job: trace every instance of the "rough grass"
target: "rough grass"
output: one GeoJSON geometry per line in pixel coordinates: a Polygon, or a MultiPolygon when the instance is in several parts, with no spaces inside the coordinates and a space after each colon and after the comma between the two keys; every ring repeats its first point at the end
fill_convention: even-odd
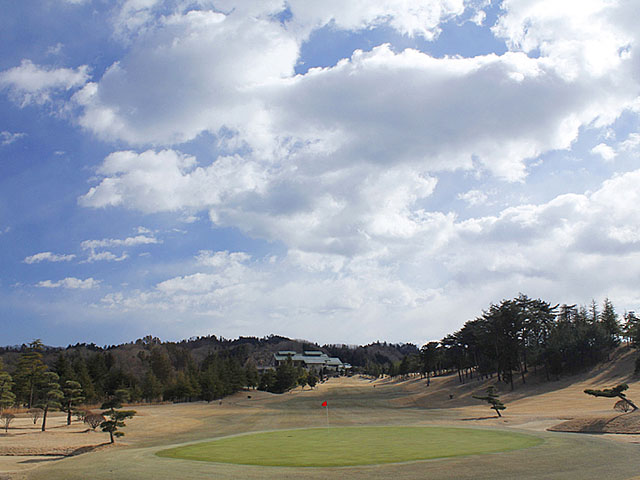
{"type": "Polygon", "coordinates": [[[392,463],[508,451],[539,445],[543,440],[537,437],[505,431],[438,427],[377,427],[318,428],[275,431],[236,436],[160,451],[158,456],[191,460],[250,465],[300,467],[336,467],[392,463]]]}
{"type": "MultiPolygon", "coordinates": [[[[31,457],[0,457],[0,478],[8,476],[15,480],[114,480],[154,480],[163,479],[198,480],[209,478],[220,480],[326,480],[330,478],[349,480],[413,480],[417,479],[458,480],[568,479],[589,480],[640,478],[639,435],[589,435],[544,431],[564,420],[585,416],[610,416],[613,403],[610,399],[591,398],[583,393],[584,388],[600,388],[624,382],[629,384],[631,393],[640,391],[640,382],[630,376],[637,352],[624,350],[624,355],[583,374],[556,382],[536,382],[532,379],[512,393],[505,389],[503,398],[508,407],[503,418],[497,418],[485,403],[470,399],[469,394],[486,389],[486,384],[475,379],[460,386],[457,376],[434,378],[429,388],[419,378],[403,381],[379,380],[375,382],[357,378],[332,380],[313,389],[278,395],[261,392],[243,392],[219,402],[135,407],[138,412],[124,430],[127,435],[112,446],[90,453],[60,460],[31,457]],[[159,450],[252,432],[323,427],[326,423],[325,410],[319,406],[326,399],[331,406],[331,427],[396,426],[461,427],[530,434],[546,441],[537,447],[480,455],[469,455],[422,461],[343,467],[271,467],[186,460],[156,456],[159,450]]],[[[13,443],[24,435],[11,434],[6,438],[0,438],[0,445],[13,443]]],[[[53,429],[41,438],[57,435],[53,429]]]]}

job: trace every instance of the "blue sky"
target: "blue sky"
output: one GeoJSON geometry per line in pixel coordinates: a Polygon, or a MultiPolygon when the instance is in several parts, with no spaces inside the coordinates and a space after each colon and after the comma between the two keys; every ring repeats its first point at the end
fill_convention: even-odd
{"type": "Polygon", "coordinates": [[[423,342],[439,338],[479,315],[489,304],[524,293],[550,301],[584,304],[610,297],[619,311],[640,309],[640,193],[640,71],[639,1],[462,0],[376,1],[45,0],[25,2],[1,0],[0,35],[0,289],[1,345],[40,339],[55,346],[78,342],[117,343],[150,334],[172,340],[211,334],[228,337],[276,334],[326,343],[423,342]]]}

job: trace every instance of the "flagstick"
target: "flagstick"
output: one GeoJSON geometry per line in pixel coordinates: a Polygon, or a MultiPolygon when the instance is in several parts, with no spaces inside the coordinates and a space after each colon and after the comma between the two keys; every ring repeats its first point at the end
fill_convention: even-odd
{"type": "Polygon", "coordinates": [[[327,403],[326,410],[327,427],[327,432],[329,432],[329,422],[328,405],[327,403]]]}

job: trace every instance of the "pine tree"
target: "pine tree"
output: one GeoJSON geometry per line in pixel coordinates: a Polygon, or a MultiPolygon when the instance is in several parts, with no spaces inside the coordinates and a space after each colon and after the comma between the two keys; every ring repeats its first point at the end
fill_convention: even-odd
{"type": "Polygon", "coordinates": [[[619,336],[621,332],[621,328],[618,320],[618,316],[616,313],[612,303],[607,297],[603,304],[603,309],[599,316],[600,322],[604,328],[608,336],[609,346],[611,349],[619,344],[619,336]]]}
{"type": "Polygon", "coordinates": [[[73,359],[72,364],[76,380],[80,383],[85,396],[87,403],[95,401],[97,397],[95,387],[85,360],[81,355],[78,355],[73,359]]]}
{"type": "Polygon", "coordinates": [[[498,418],[502,416],[500,412],[501,410],[505,410],[506,406],[501,402],[497,393],[495,386],[491,385],[486,390],[486,395],[480,396],[473,395],[473,399],[474,398],[485,401],[490,405],[490,408],[495,410],[498,415],[498,418]]]}
{"type": "Polygon", "coordinates": [[[53,371],[57,373],[60,379],[60,383],[64,383],[68,380],[76,380],[75,373],[71,364],[64,353],[60,353],[54,363],[53,367],[53,371]]]}
{"type": "Polygon", "coordinates": [[[109,419],[102,422],[100,426],[103,432],[108,432],[110,435],[110,443],[115,443],[115,437],[120,437],[125,435],[119,429],[125,426],[124,420],[131,418],[136,414],[136,411],[130,410],[118,410],[122,407],[122,403],[128,398],[128,391],[120,389],[116,391],[112,397],[106,402],[102,404],[101,408],[106,410],[101,413],[109,419]]]}
{"type": "Polygon", "coordinates": [[[149,402],[152,402],[162,397],[163,389],[162,383],[155,376],[152,371],[147,371],[143,380],[142,387],[142,395],[145,400],[149,402]]]}
{"type": "Polygon", "coordinates": [[[639,408],[630,400],[626,396],[623,392],[629,388],[627,384],[623,383],[611,388],[606,388],[601,390],[589,389],[583,390],[586,394],[598,397],[615,398],[619,398],[627,403],[632,407],[634,411],[639,408]]]}
{"type": "Polygon", "coordinates": [[[19,358],[14,378],[19,399],[23,403],[27,403],[27,408],[31,408],[34,402],[34,398],[38,384],[42,381],[43,375],[47,368],[43,361],[43,353],[42,355],[43,344],[41,340],[37,339],[30,343],[28,348],[19,358]]]}
{"type": "Polygon", "coordinates": [[[59,409],[61,406],[61,400],[63,399],[64,395],[60,388],[58,375],[54,372],[48,371],[43,373],[41,382],[38,391],[39,400],[37,406],[43,409],[43,418],[41,430],[45,432],[46,428],[47,413],[51,410],[59,409]]]}
{"type": "Polygon", "coordinates": [[[64,396],[62,400],[62,405],[61,410],[67,412],[67,425],[71,425],[71,415],[74,407],[84,401],[83,391],[80,383],[73,380],[67,380],[64,384],[63,392],[64,396]]]}
{"type": "Polygon", "coordinates": [[[0,359],[0,414],[5,410],[3,409],[8,408],[15,404],[16,397],[12,390],[14,383],[11,376],[6,372],[3,369],[2,361],[0,359]]]}
{"type": "Polygon", "coordinates": [[[246,383],[247,387],[257,388],[259,381],[259,374],[257,368],[255,364],[251,359],[245,364],[245,371],[246,383]]]}

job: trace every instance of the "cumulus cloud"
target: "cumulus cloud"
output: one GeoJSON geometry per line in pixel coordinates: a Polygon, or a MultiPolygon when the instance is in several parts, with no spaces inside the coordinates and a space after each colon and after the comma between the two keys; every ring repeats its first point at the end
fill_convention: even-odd
{"type": "Polygon", "coordinates": [[[73,260],[76,256],[73,254],[55,254],[51,252],[40,252],[42,253],[35,254],[31,256],[26,257],[24,260],[25,263],[30,264],[39,263],[44,261],[51,262],[64,262],[73,260]]]}
{"type": "MultiPolygon", "coordinates": [[[[506,2],[505,13],[494,31],[508,40],[514,52],[470,58],[436,58],[414,50],[396,51],[384,44],[367,52],[358,51],[338,64],[293,77],[301,41],[290,24],[321,26],[330,23],[345,29],[369,28],[387,22],[403,33],[418,34],[417,26],[433,32],[442,20],[465,11],[462,1],[408,3],[388,0],[375,6],[337,2],[321,10],[306,3],[290,2],[291,20],[284,24],[268,16],[283,9],[282,2],[240,5],[232,1],[218,7],[227,12],[176,9],[171,15],[156,16],[157,2],[134,4],[146,17],[126,56],[111,67],[99,81],[89,83],[73,97],[81,109],[80,123],[100,137],[123,140],[133,145],[169,146],[189,140],[206,131],[219,135],[226,148],[246,152],[235,162],[266,176],[273,167],[335,172],[347,164],[409,165],[427,171],[481,168],[509,181],[522,181],[527,175],[527,162],[550,150],[570,148],[584,125],[607,125],[635,100],[640,90],[632,72],[633,59],[624,53],[632,34],[614,22],[617,8],[592,6],[580,12],[579,20],[566,26],[591,47],[597,31],[605,32],[604,50],[593,55],[604,60],[566,65],[578,48],[562,36],[549,33],[568,18],[564,10],[549,17],[539,13],[543,6],[528,11],[520,2],[506,2]],[[542,49],[543,55],[533,59],[527,54],[542,49]],[[524,29],[530,20],[535,28],[524,29]]],[[[108,181],[100,188],[105,197],[87,203],[108,205],[118,203],[118,192],[107,193],[108,181]]],[[[167,162],[167,174],[187,168],[188,157],[167,162]]],[[[158,208],[168,208],[169,199],[158,202],[158,208]]],[[[178,199],[171,208],[180,208],[178,199]]]]}
{"type": "Polygon", "coordinates": [[[178,310],[197,324],[202,316],[213,319],[234,318],[234,325],[226,334],[242,335],[244,327],[262,328],[257,334],[279,331],[322,339],[357,338],[361,341],[376,340],[367,334],[367,325],[380,338],[403,340],[397,328],[408,324],[413,335],[451,331],[451,322],[462,322],[472,318],[492,301],[517,295],[521,291],[553,301],[580,301],[607,296],[631,306],[640,299],[633,286],[640,269],[640,215],[634,207],[640,200],[637,187],[640,175],[638,170],[610,178],[593,192],[560,195],[547,202],[506,208],[497,214],[462,220],[451,214],[435,213],[423,214],[421,226],[410,238],[399,237],[392,241],[370,238],[371,248],[351,255],[311,252],[291,248],[283,258],[254,259],[246,253],[200,251],[192,270],[157,283],[153,289],[135,292],[120,292],[104,296],[102,304],[112,309],[125,311],[178,310]],[[261,312],[260,327],[254,322],[256,312],[261,312]],[[456,304],[451,298],[465,298],[464,305],[456,304]]]}
{"type": "Polygon", "coordinates": [[[77,89],[83,86],[89,79],[88,66],[84,65],[75,69],[67,68],[53,68],[35,65],[29,59],[24,59],[19,66],[0,72],[0,89],[8,90],[10,97],[23,107],[32,104],[41,105],[50,101],[53,95],[59,92],[77,89]]]}
{"type": "Polygon", "coordinates": [[[346,30],[358,30],[380,26],[389,26],[404,35],[413,36],[420,36],[428,40],[433,40],[440,32],[440,25],[449,19],[462,14],[465,10],[465,2],[461,0],[422,0],[408,2],[404,0],[383,0],[375,2],[369,2],[365,0],[359,0],[348,2],[333,0],[326,1],[321,4],[299,0],[289,0],[287,3],[292,13],[293,21],[309,29],[321,27],[330,24],[336,28],[346,30]]]}
{"type": "Polygon", "coordinates": [[[620,150],[626,152],[637,152],[639,146],[640,148],[640,133],[631,133],[625,141],[620,144],[620,150]]]}
{"type": "Polygon", "coordinates": [[[90,277],[84,280],[73,277],[68,277],[58,281],[54,281],[48,280],[41,281],[35,286],[43,288],[54,288],[75,289],[79,289],[84,290],[97,288],[101,282],[90,277]]]}
{"type": "Polygon", "coordinates": [[[263,19],[221,14],[217,12],[191,10],[186,13],[162,17],[161,24],[150,30],[138,41],[133,44],[127,55],[108,69],[99,82],[88,84],[73,98],[84,110],[79,120],[82,125],[100,137],[122,139],[132,144],[148,143],[167,145],[188,141],[204,131],[217,132],[223,127],[233,128],[259,110],[259,100],[246,92],[259,84],[292,75],[298,54],[299,45],[295,39],[285,35],[279,23],[263,19]]]}
{"type": "Polygon", "coordinates": [[[612,161],[616,157],[616,153],[614,149],[610,146],[604,143],[600,143],[591,150],[591,153],[601,156],[605,161],[612,161]]]}
{"type": "MultiPolygon", "coordinates": [[[[639,112],[638,7],[634,2],[567,2],[504,0],[493,33],[509,46],[506,54],[434,57],[424,52],[382,44],[355,51],[338,62],[295,75],[303,46],[315,29],[363,31],[380,27],[432,41],[448,19],[484,23],[486,2],[438,1],[323,2],[322,6],[296,0],[245,1],[190,1],[127,0],[119,2],[111,20],[125,52],[101,77],[89,81],[87,70],[41,68],[29,62],[0,74],[0,84],[19,104],[46,103],[58,92],[74,92],[71,111],[82,128],[120,148],[104,158],[92,187],[77,200],[82,207],[127,208],[147,213],[172,212],[187,222],[206,214],[215,227],[229,227],[280,246],[284,252],[261,259],[245,253],[202,251],[185,268],[136,291],[110,293],[101,303],[109,308],[141,311],[176,310],[194,318],[235,318],[238,334],[260,314],[267,334],[279,325],[288,335],[313,335],[308,325],[345,334],[373,325],[382,337],[392,338],[405,321],[445,325],[452,313],[474,315],[490,301],[524,292],[554,300],[559,289],[577,301],[616,290],[622,298],[640,300],[632,288],[640,269],[640,218],[636,213],[639,172],[621,173],[588,192],[557,195],[535,204],[517,204],[502,210],[489,202],[492,184],[506,179],[525,198],[533,164],[549,170],[556,156],[542,154],[575,147],[582,132],[613,126],[623,112],[639,112]],[[445,205],[459,206],[455,199],[493,209],[491,215],[462,219],[445,205]],[[469,171],[483,184],[464,193],[438,191],[469,171]],[[453,299],[465,299],[463,307],[446,306],[453,299]]],[[[124,260],[128,254],[119,249],[159,242],[152,230],[140,229],[135,237],[84,241],[90,261],[124,260]]],[[[570,153],[586,166],[596,154],[609,162],[622,153],[637,154],[640,136],[633,132],[623,142],[617,132],[599,145],[570,153]]]]}

